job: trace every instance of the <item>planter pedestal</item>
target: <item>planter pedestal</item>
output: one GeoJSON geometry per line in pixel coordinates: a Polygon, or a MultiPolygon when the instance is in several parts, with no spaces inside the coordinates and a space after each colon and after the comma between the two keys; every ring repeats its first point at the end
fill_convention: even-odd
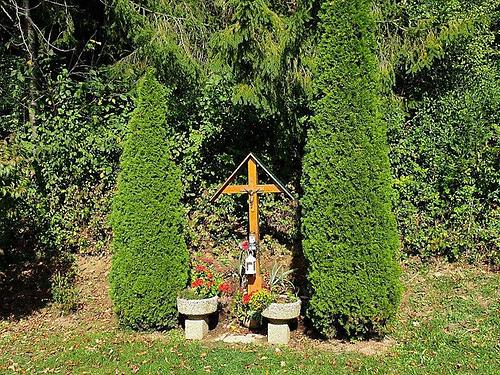
{"type": "Polygon", "coordinates": [[[177,300],[177,304],[179,313],[186,315],[185,326],[185,338],[192,340],[201,340],[208,332],[208,321],[209,315],[217,311],[218,297],[216,296],[211,298],[198,300],[191,300],[179,298],[177,300]]]}
{"type": "Polygon", "coordinates": [[[192,340],[201,340],[208,332],[208,315],[195,316],[187,315],[185,322],[185,338],[192,340]]]}
{"type": "Polygon", "coordinates": [[[269,319],[268,328],[268,343],[273,344],[288,344],[290,337],[290,328],[288,324],[288,320],[269,319]]]}
{"type": "Polygon", "coordinates": [[[289,321],[297,318],[300,314],[301,301],[297,300],[296,302],[288,303],[271,303],[262,313],[263,316],[269,320],[268,325],[268,343],[275,344],[288,344],[290,337],[290,332],[289,321]]]}

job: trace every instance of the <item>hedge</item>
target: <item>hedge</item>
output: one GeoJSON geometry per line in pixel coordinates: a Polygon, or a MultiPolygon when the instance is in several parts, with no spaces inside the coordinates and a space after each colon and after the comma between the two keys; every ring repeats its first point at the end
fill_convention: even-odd
{"type": "Polygon", "coordinates": [[[117,192],[113,200],[111,219],[114,236],[112,246],[114,252],[110,277],[111,295],[116,313],[122,325],[141,330],[170,328],[177,325],[176,297],[179,291],[187,285],[189,257],[184,237],[185,220],[183,208],[181,204],[182,186],[179,167],[170,159],[166,128],[166,114],[167,90],[154,78],[154,73],[150,71],[138,82],[137,103],[129,124],[129,133],[126,138],[120,162],[121,168],[118,178],[117,192]]]}
{"type": "Polygon", "coordinates": [[[391,180],[386,131],[386,124],[381,120],[380,105],[380,84],[376,54],[375,24],[369,0],[340,0],[333,2],[324,2],[320,14],[320,40],[318,48],[317,66],[313,83],[315,99],[312,105],[313,115],[308,132],[303,163],[302,183],[304,194],[302,199],[303,219],[302,225],[304,254],[309,263],[308,278],[312,291],[307,313],[317,331],[328,337],[337,335],[362,336],[382,333],[396,313],[400,300],[402,288],[399,279],[398,251],[399,243],[395,219],[391,211],[391,180]]]}

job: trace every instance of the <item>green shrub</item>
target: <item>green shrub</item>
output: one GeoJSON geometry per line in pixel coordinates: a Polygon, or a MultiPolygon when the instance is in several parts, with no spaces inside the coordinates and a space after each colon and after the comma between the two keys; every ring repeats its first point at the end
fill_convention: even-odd
{"type": "MultiPolygon", "coordinates": [[[[444,256],[450,260],[466,260],[474,263],[486,261],[496,266],[500,265],[500,251],[497,244],[500,234],[500,214],[498,146],[500,115],[500,64],[494,56],[498,53],[495,38],[499,10],[493,13],[490,1],[483,1],[472,9],[456,4],[460,9],[459,13],[454,13],[441,2],[432,3],[432,14],[442,14],[446,18],[434,17],[435,22],[445,22],[447,17],[459,17],[466,22],[476,21],[473,31],[447,44],[442,57],[434,60],[428,69],[424,69],[415,74],[399,73],[397,95],[388,104],[385,113],[389,123],[389,142],[391,149],[390,157],[395,178],[396,200],[395,211],[405,253],[425,258],[444,256]]],[[[420,11],[412,17],[428,18],[429,10],[427,6],[419,5],[420,11]]],[[[414,24],[422,23],[415,19],[414,24]]]]}
{"type": "Polygon", "coordinates": [[[119,174],[117,192],[113,200],[111,222],[114,236],[112,247],[114,252],[110,277],[111,293],[115,310],[121,323],[126,326],[137,329],[170,328],[177,324],[176,296],[186,285],[188,278],[188,267],[189,257],[184,237],[185,223],[184,211],[180,201],[182,194],[182,185],[180,177],[180,170],[170,157],[168,140],[165,126],[167,91],[154,77],[153,72],[148,72],[144,78],[139,80],[137,106],[129,123],[129,134],[125,141],[123,153],[121,157],[121,170],[119,174]]]}
{"type": "MultiPolygon", "coordinates": [[[[119,140],[123,138],[133,104],[129,94],[129,85],[119,80],[111,80],[105,69],[88,71],[83,80],[78,80],[66,69],[44,74],[44,86],[40,88],[42,94],[37,104],[37,121],[36,132],[29,126],[20,126],[5,140],[0,139],[0,229],[0,245],[12,261],[37,259],[41,256],[47,260],[75,252],[100,253],[107,251],[111,232],[106,219],[109,212],[112,193],[118,171],[118,162],[121,151],[119,140]]],[[[8,119],[0,116],[0,123],[8,126],[8,119]]]]}
{"type": "Polygon", "coordinates": [[[307,313],[317,330],[328,337],[338,334],[361,336],[383,333],[385,326],[395,315],[400,301],[401,289],[398,261],[398,238],[394,216],[391,212],[391,180],[385,122],[381,121],[379,92],[381,87],[376,56],[375,26],[369,0],[324,2],[321,15],[321,35],[317,59],[318,65],[314,82],[315,97],[311,127],[308,133],[303,168],[303,250],[309,263],[308,278],[312,293],[307,313]]]}

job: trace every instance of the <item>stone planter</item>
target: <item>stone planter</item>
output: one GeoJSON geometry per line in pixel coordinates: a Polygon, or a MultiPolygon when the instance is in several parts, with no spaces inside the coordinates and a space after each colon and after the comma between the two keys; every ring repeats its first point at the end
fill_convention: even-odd
{"type": "Polygon", "coordinates": [[[301,305],[301,301],[298,299],[297,301],[289,303],[272,303],[262,312],[262,316],[269,320],[268,327],[268,342],[274,344],[288,344],[290,337],[290,328],[288,324],[290,320],[296,319],[300,315],[301,305]]]}
{"type": "Polygon", "coordinates": [[[208,332],[208,316],[217,311],[218,303],[218,297],[215,296],[210,298],[197,300],[189,299],[177,298],[177,305],[179,313],[186,315],[185,326],[185,335],[186,339],[197,340],[201,340],[208,332]]]}

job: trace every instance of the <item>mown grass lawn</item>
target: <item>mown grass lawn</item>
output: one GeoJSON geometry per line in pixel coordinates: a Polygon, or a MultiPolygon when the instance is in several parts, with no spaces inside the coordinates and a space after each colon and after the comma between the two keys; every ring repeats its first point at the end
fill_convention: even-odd
{"type": "MultiPolygon", "coordinates": [[[[233,346],[216,343],[187,343],[179,330],[163,334],[143,334],[119,330],[115,327],[87,324],[70,328],[51,324],[34,324],[29,330],[17,328],[22,322],[0,321],[0,373],[75,373],[104,374],[126,373],[197,374],[247,374],[347,374],[356,373],[373,374],[380,373],[403,374],[500,374],[500,333],[499,274],[468,266],[438,264],[414,269],[406,266],[405,279],[406,291],[398,322],[390,336],[393,343],[389,348],[372,355],[365,355],[356,350],[356,344],[352,344],[352,350],[324,350],[312,344],[301,350],[265,346],[233,346]]],[[[335,341],[330,347],[335,348],[335,341]]]]}

